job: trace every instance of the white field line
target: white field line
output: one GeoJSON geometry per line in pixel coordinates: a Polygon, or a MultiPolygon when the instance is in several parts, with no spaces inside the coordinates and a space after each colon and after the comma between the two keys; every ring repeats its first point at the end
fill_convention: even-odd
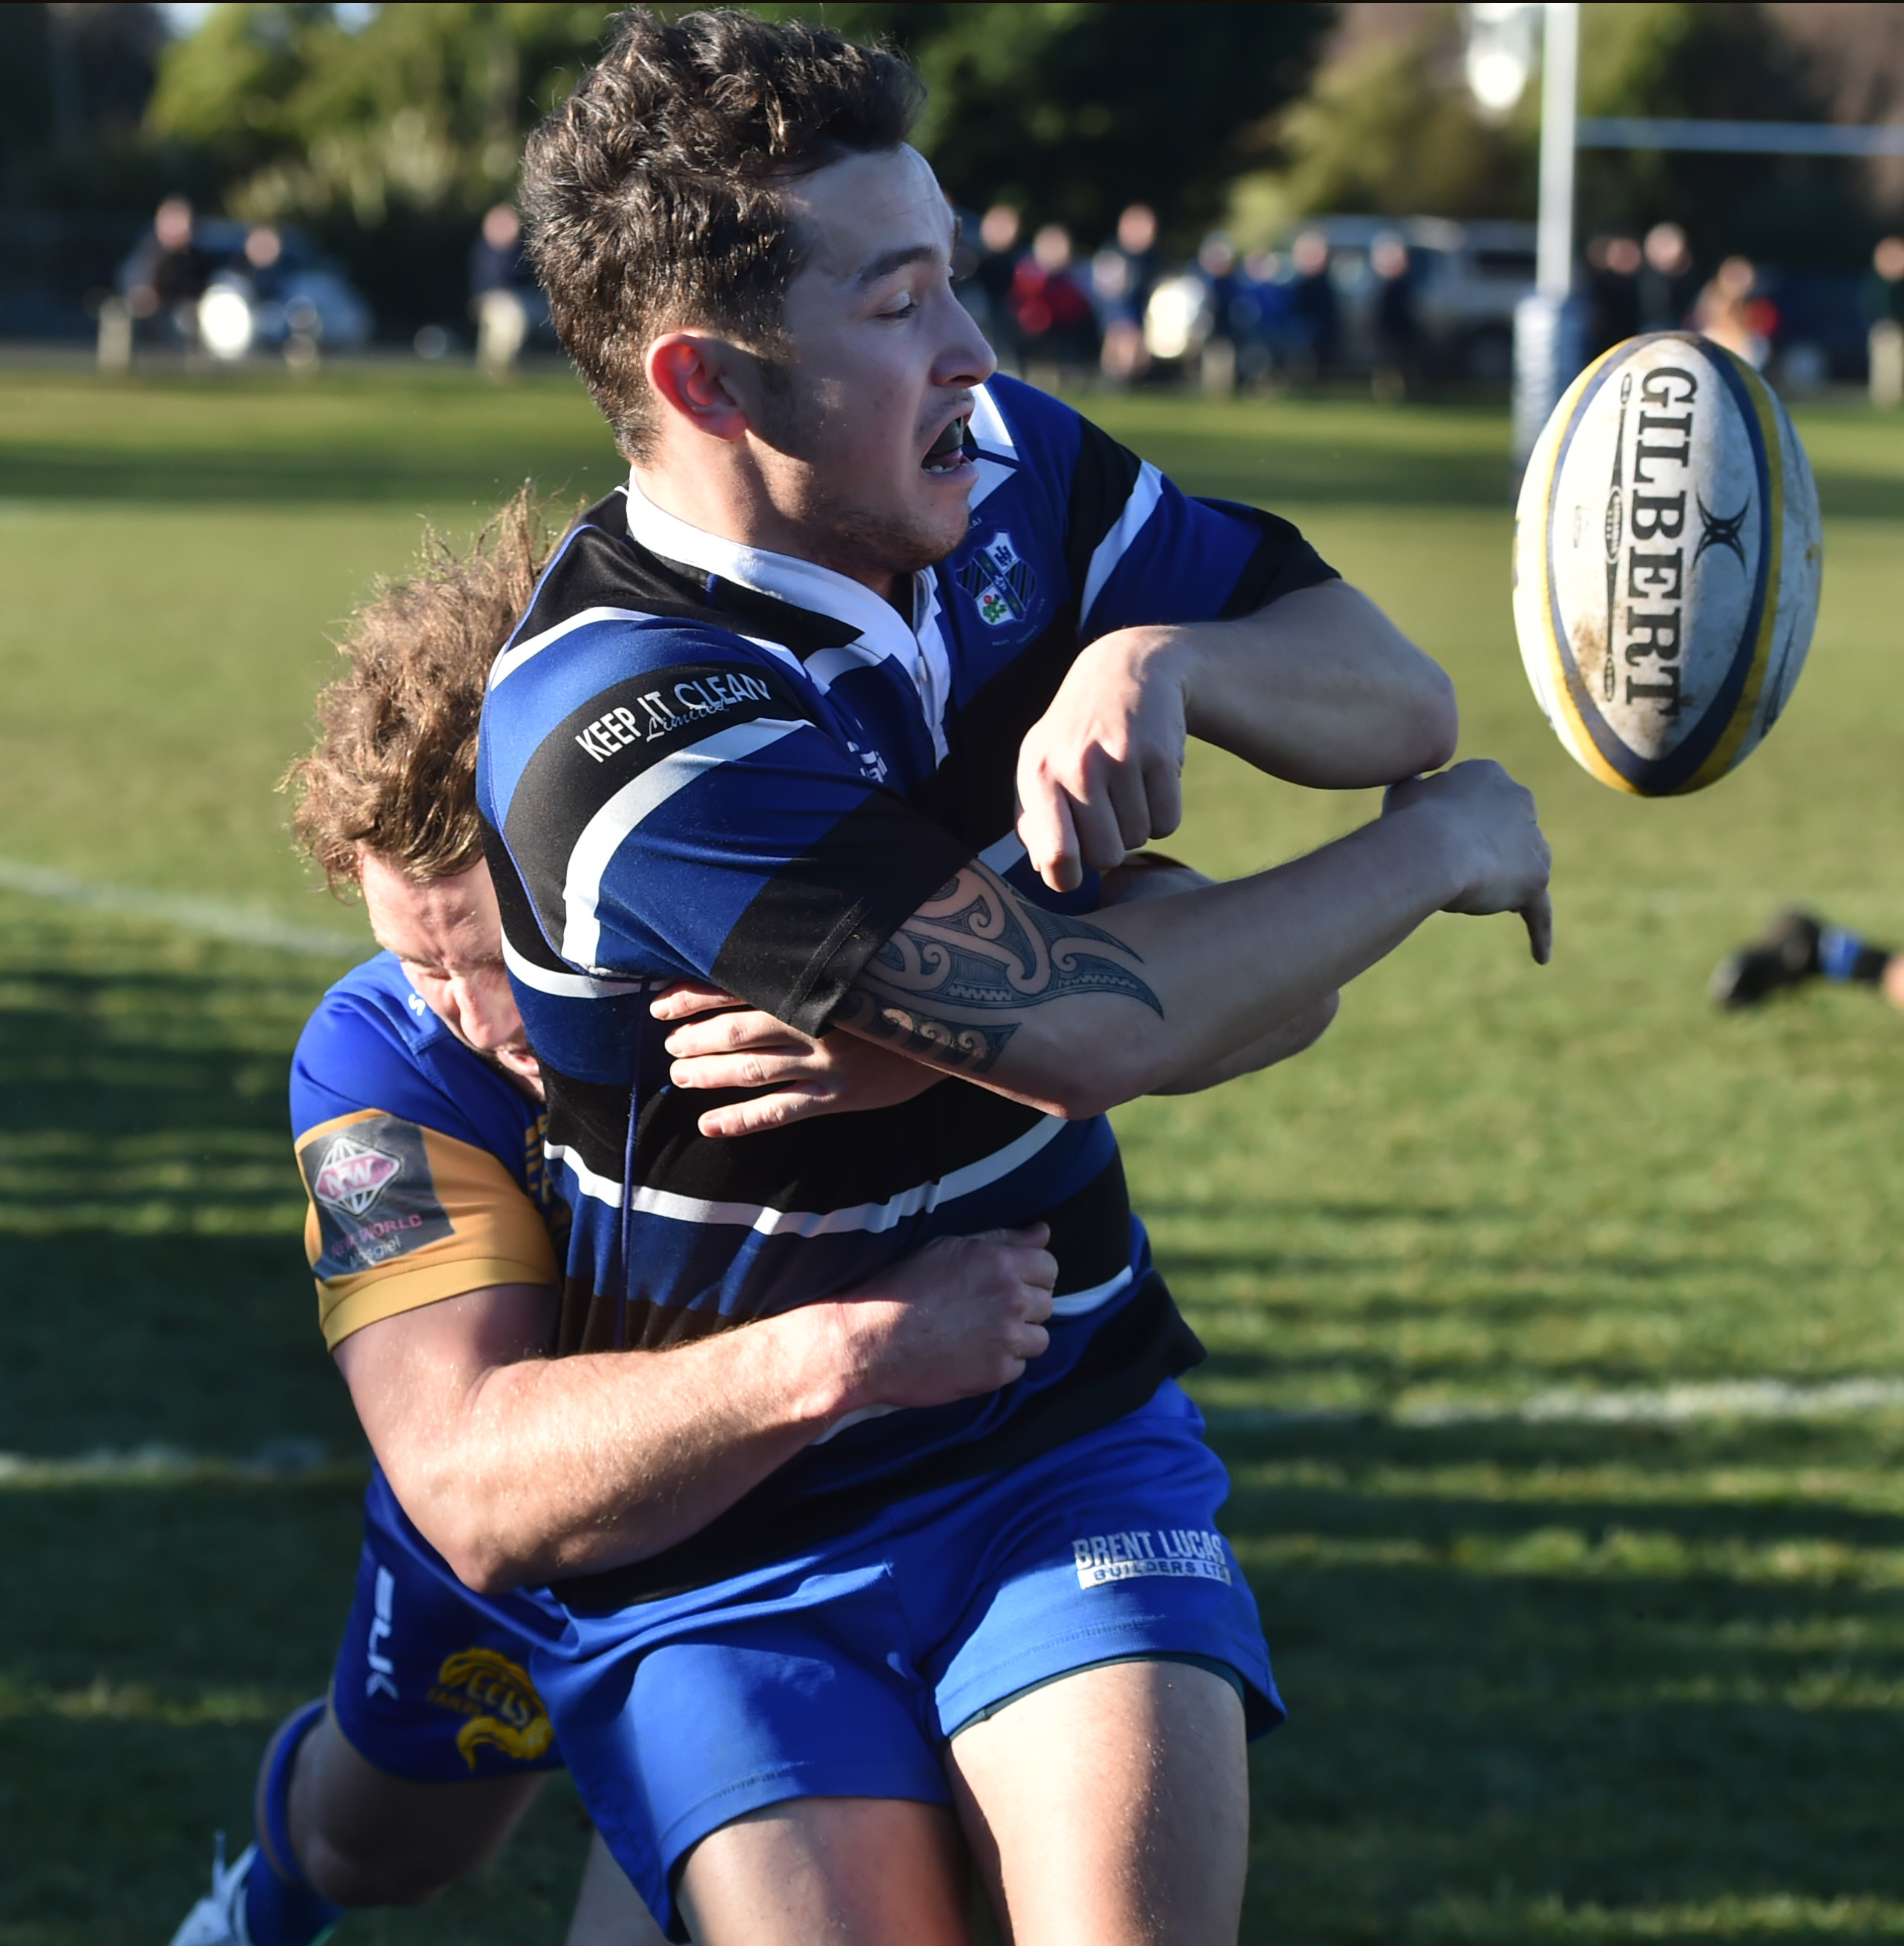
{"type": "Polygon", "coordinates": [[[1389,1410],[1349,1408],[1208,1408],[1204,1414],[1213,1432],[1267,1430],[1301,1425],[1380,1419],[1403,1427],[1430,1428],[1487,1423],[1674,1425],[1726,1419],[1788,1419],[1854,1416],[1904,1409],[1904,1379],[1877,1378],[1808,1382],[1760,1378],[1684,1383],[1662,1388],[1594,1391],[1578,1388],[1550,1390],[1519,1401],[1468,1401],[1402,1405],[1389,1410]]]}
{"type": "MultiPolygon", "coordinates": [[[[1811,1383],[1756,1378],[1686,1384],[1655,1389],[1549,1391],[1516,1402],[1477,1401],[1404,1406],[1389,1413],[1346,1408],[1204,1408],[1210,1429],[1220,1433],[1383,1419],[1404,1427],[1430,1428],[1485,1423],[1569,1424],[1680,1424],[1720,1419],[1782,1419],[1853,1416],[1904,1408],[1904,1379],[1862,1379],[1811,1383]]],[[[63,1486],[159,1485],[213,1480],[284,1481],[339,1470],[354,1471],[360,1463],[336,1458],[317,1440],[292,1438],[267,1442],[249,1458],[239,1459],[156,1443],[128,1449],[102,1448],[68,1458],[0,1452],[0,1491],[63,1486]]]]}
{"type": "Polygon", "coordinates": [[[171,1444],[155,1443],[128,1449],[102,1448],[67,1458],[0,1452],[0,1492],[52,1487],[163,1485],[213,1481],[284,1481],[333,1471],[343,1463],[348,1472],[358,1470],[348,1463],[340,1463],[316,1439],[288,1438],[268,1441],[248,1459],[199,1453],[171,1444]]]}
{"type": "Polygon", "coordinates": [[[296,925],[259,913],[203,899],[94,883],[52,869],[0,857],[0,890],[125,916],[154,920],[203,935],[297,953],[339,958],[361,954],[365,942],[344,931],[296,925]]]}

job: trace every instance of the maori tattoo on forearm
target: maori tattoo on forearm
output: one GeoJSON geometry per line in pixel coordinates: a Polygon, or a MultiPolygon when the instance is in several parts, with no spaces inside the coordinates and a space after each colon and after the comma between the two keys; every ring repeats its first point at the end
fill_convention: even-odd
{"type": "Polygon", "coordinates": [[[1017,895],[988,868],[975,863],[960,871],[898,930],[866,966],[839,1014],[839,1022],[895,1044],[900,1052],[968,1073],[984,1073],[994,1064],[1018,1027],[1015,1022],[971,1017],[1021,1012],[1030,1007],[1089,992],[1120,995],[1139,1001],[1162,1018],[1164,1009],[1154,993],[1134,970],[1141,957],[1115,937],[1078,917],[1053,913],[1017,895]]]}

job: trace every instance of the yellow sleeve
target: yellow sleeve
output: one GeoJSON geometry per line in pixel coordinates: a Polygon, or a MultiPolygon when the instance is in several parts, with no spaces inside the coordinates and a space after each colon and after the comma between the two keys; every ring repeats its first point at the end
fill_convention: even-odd
{"type": "Polygon", "coordinates": [[[502,1283],[556,1285],[560,1279],[552,1243],[541,1213],[502,1162],[488,1151],[379,1110],[363,1110],[322,1123],[300,1136],[296,1151],[310,1200],[305,1231],[306,1250],[317,1280],[320,1325],[329,1349],[368,1324],[476,1290],[502,1283]]]}

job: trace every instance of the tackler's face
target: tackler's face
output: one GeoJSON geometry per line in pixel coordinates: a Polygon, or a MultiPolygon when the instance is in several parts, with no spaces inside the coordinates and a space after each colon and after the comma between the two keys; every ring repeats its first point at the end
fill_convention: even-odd
{"type": "Polygon", "coordinates": [[[453,876],[415,882],[375,853],[366,852],[358,874],[373,933],[379,945],[395,954],[416,994],[461,1042],[538,1096],[542,1092],[539,1068],[530,1050],[504,964],[499,914],[486,863],[453,876]]]}
{"type": "Polygon", "coordinates": [[[972,389],[992,375],[997,362],[974,321],[953,293],[950,274],[955,218],[929,165],[915,150],[852,156],[790,184],[784,193],[801,233],[806,260],[789,289],[784,317],[793,355],[778,372],[780,400],[766,434],[799,468],[802,522],[831,538],[839,555],[884,573],[907,573],[945,557],[965,536],[976,467],[966,449],[972,389]]]}

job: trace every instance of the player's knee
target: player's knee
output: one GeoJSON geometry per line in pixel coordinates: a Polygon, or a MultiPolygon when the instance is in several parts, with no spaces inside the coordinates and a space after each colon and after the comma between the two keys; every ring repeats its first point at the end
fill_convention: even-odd
{"type": "Polygon", "coordinates": [[[378,1846],[375,1850],[335,1844],[319,1834],[309,1841],[300,1863],[313,1889],[330,1903],[348,1909],[412,1906],[425,1903],[439,1894],[460,1873],[444,1870],[438,1862],[406,1848],[378,1846]]]}

